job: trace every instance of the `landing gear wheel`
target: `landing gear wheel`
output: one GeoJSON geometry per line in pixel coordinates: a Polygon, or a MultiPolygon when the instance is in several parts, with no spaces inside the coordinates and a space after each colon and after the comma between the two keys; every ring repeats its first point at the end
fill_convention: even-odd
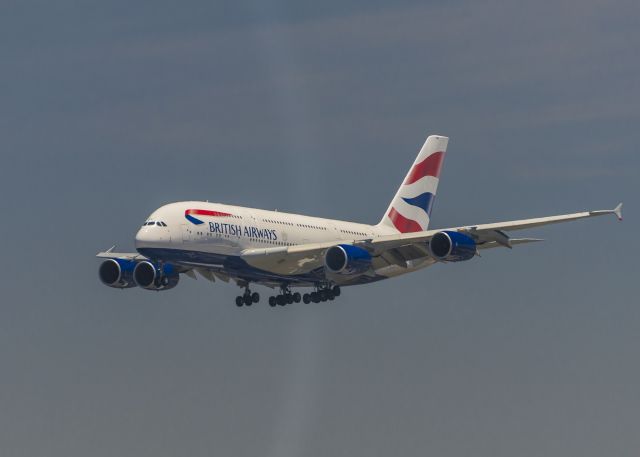
{"type": "Polygon", "coordinates": [[[276,298],[276,302],[279,306],[283,306],[286,304],[285,297],[282,295],[278,295],[276,298]]]}
{"type": "Polygon", "coordinates": [[[320,301],[319,293],[317,292],[312,292],[310,295],[311,301],[314,303],[319,303],[320,301]]]}
{"type": "Polygon", "coordinates": [[[335,297],[339,297],[341,295],[341,291],[340,287],[336,285],[332,289],[332,291],[335,297]]]}
{"type": "Polygon", "coordinates": [[[244,302],[244,300],[242,296],[237,296],[235,300],[236,306],[241,307],[243,306],[244,302]]]}
{"type": "Polygon", "coordinates": [[[304,295],[303,293],[302,299],[303,303],[308,304],[311,302],[310,294],[306,293],[304,295]]]}
{"type": "Polygon", "coordinates": [[[275,307],[277,303],[276,302],[276,297],[272,296],[270,296],[268,300],[269,306],[274,307],[275,307]]]}
{"type": "Polygon", "coordinates": [[[260,297],[259,293],[255,292],[251,294],[251,299],[253,303],[258,303],[260,299],[260,297]]]}
{"type": "Polygon", "coordinates": [[[298,303],[301,301],[301,294],[297,292],[292,295],[293,298],[293,302],[298,303]]]}
{"type": "Polygon", "coordinates": [[[331,290],[327,290],[327,298],[329,301],[333,301],[335,299],[335,295],[333,291],[331,290]]]}
{"type": "Polygon", "coordinates": [[[251,295],[248,294],[243,297],[244,304],[247,306],[251,306],[253,303],[251,295]]]}
{"type": "Polygon", "coordinates": [[[321,290],[320,292],[319,290],[319,295],[320,301],[324,302],[327,301],[327,291],[325,290],[321,290]]]}
{"type": "Polygon", "coordinates": [[[294,302],[292,294],[288,293],[290,294],[286,294],[285,297],[287,304],[292,304],[294,302]]]}

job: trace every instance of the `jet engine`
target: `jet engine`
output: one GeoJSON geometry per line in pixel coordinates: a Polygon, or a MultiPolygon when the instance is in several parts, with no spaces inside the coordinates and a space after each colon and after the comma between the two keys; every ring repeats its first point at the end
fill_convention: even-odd
{"type": "Polygon", "coordinates": [[[179,274],[171,264],[165,264],[161,266],[158,266],[149,261],[141,261],[135,267],[133,273],[133,278],[136,284],[141,287],[148,290],[166,290],[174,288],[179,283],[179,274]]]}
{"type": "Polygon", "coordinates": [[[432,257],[440,261],[456,262],[468,260],[474,257],[477,251],[476,244],[473,238],[465,234],[453,231],[443,231],[435,234],[431,239],[429,243],[429,249],[432,257]]]}
{"type": "Polygon", "coordinates": [[[136,287],[136,284],[133,279],[133,273],[136,263],[130,260],[116,259],[107,259],[99,266],[99,278],[106,286],[122,289],[136,287]]]}
{"type": "Polygon", "coordinates": [[[372,260],[369,252],[359,247],[345,244],[330,247],[326,252],[324,262],[327,270],[334,274],[351,275],[360,274],[365,272],[370,269],[372,260]]]}

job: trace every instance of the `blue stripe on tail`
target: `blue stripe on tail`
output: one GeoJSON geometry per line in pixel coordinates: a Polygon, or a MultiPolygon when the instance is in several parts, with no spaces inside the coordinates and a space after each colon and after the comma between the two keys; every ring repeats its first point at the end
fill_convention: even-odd
{"type": "Polygon", "coordinates": [[[430,216],[434,200],[434,196],[431,192],[427,192],[412,198],[403,198],[404,201],[410,205],[418,207],[422,209],[430,216]]]}

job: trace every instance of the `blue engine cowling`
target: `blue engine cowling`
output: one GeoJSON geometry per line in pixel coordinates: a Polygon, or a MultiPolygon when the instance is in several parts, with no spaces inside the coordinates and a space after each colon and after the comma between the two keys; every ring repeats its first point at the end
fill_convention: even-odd
{"type": "Polygon", "coordinates": [[[136,265],[136,262],[130,260],[118,259],[107,259],[99,266],[99,278],[106,286],[122,289],[136,287],[133,277],[133,272],[136,265]]]}
{"type": "Polygon", "coordinates": [[[336,274],[349,275],[360,274],[365,272],[371,268],[371,256],[369,252],[362,248],[351,245],[341,244],[328,249],[325,255],[325,266],[330,272],[336,274]]]}
{"type": "Polygon", "coordinates": [[[149,261],[141,261],[135,267],[133,273],[133,279],[138,286],[148,290],[166,290],[174,288],[179,283],[179,274],[171,264],[163,264],[161,267],[149,261]]]}
{"type": "Polygon", "coordinates": [[[432,257],[440,261],[446,261],[453,262],[469,260],[476,255],[477,249],[474,239],[464,234],[453,231],[443,231],[435,234],[431,239],[429,243],[429,249],[432,257]]]}

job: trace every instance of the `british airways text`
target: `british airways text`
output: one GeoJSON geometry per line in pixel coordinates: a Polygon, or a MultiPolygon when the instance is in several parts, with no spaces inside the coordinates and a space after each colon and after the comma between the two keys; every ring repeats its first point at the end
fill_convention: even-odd
{"type": "Polygon", "coordinates": [[[244,226],[225,223],[209,222],[209,226],[210,232],[236,236],[243,236],[249,238],[266,239],[272,241],[278,240],[277,234],[275,229],[262,229],[251,226],[244,226]]]}

